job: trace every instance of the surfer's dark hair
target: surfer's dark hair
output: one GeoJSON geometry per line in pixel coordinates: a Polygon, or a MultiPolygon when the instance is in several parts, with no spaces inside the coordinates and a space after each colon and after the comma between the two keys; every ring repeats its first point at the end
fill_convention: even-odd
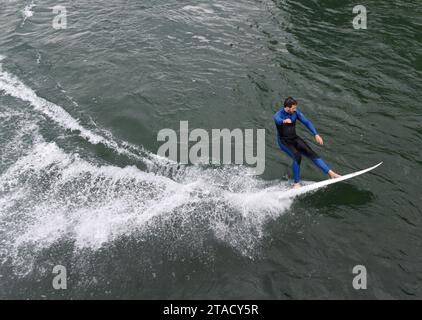
{"type": "Polygon", "coordinates": [[[290,108],[294,105],[297,105],[298,104],[296,100],[291,97],[289,97],[285,99],[284,103],[284,107],[289,108],[290,108]]]}

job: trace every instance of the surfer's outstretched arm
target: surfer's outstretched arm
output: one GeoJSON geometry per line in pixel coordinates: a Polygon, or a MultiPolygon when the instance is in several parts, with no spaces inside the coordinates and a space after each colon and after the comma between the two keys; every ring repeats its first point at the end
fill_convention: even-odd
{"type": "Polygon", "coordinates": [[[315,127],[312,122],[303,115],[303,113],[298,110],[296,111],[297,115],[297,118],[300,122],[304,124],[312,134],[314,136],[318,135],[315,127]]]}
{"type": "Polygon", "coordinates": [[[321,145],[323,145],[323,140],[319,134],[318,134],[316,129],[312,122],[303,115],[303,113],[298,110],[296,111],[297,115],[297,119],[305,125],[315,138],[316,142],[321,145]]]}

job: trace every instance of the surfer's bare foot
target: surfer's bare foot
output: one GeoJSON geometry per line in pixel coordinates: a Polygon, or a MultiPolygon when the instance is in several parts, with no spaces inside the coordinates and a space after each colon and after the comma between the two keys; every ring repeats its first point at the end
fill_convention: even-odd
{"type": "Polygon", "coordinates": [[[340,177],[342,176],[338,174],[331,170],[329,170],[328,174],[332,180],[333,179],[336,178],[340,177]]]}
{"type": "Polygon", "coordinates": [[[300,187],[300,183],[294,183],[293,185],[293,189],[296,189],[300,187]]]}

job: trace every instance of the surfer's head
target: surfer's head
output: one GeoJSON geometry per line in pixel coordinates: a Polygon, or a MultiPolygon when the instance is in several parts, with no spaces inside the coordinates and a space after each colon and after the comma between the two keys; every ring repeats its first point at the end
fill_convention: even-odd
{"type": "Polygon", "coordinates": [[[291,97],[288,97],[284,102],[284,110],[290,114],[292,114],[296,111],[297,107],[297,101],[291,97]]]}

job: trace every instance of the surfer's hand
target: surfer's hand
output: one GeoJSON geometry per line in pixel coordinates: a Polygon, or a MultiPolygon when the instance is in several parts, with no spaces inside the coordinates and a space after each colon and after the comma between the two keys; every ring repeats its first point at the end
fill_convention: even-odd
{"type": "Polygon", "coordinates": [[[282,123],[292,123],[291,119],[286,119],[282,121],[284,122],[282,123]]]}
{"type": "Polygon", "coordinates": [[[322,137],[319,135],[315,135],[315,139],[318,144],[323,145],[324,143],[322,137]]]}

